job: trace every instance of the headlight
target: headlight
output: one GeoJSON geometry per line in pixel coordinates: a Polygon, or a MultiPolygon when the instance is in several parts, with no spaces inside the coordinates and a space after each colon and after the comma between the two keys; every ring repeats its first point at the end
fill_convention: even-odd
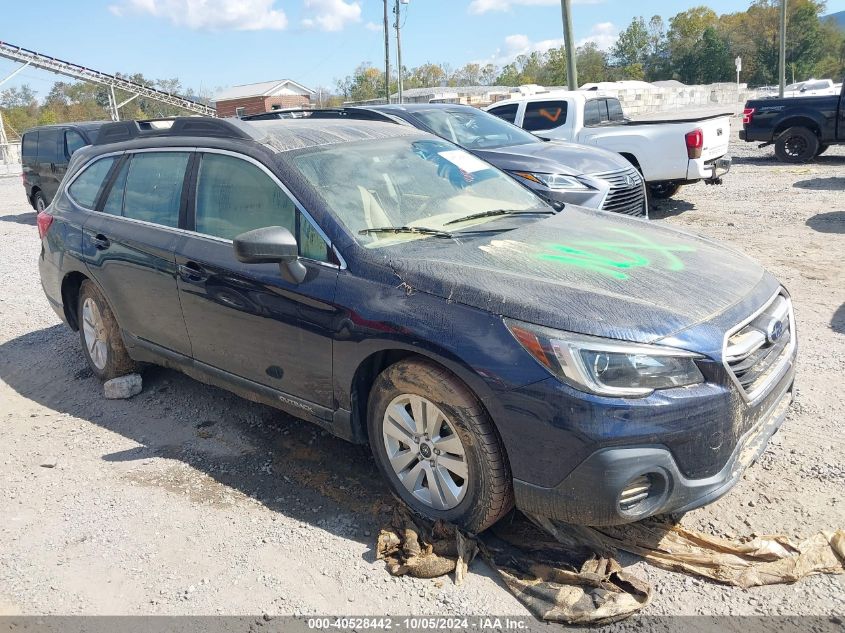
{"type": "Polygon", "coordinates": [[[553,190],[589,190],[591,188],[578,180],[574,177],[560,174],[549,174],[525,172],[513,172],[518,176],[524,179],[544,186],[553,190]]]}
{"type": "Polygon", "coordinates": [[[655,390],[697,384],[704,380],[694,360],[703,356],[688,351],[656,345],[639,344],[569,333],[506,319],[505,324],[519,343],[539,362],[564,382],[580,390],[607,396],[647,396],[655,390]]]}

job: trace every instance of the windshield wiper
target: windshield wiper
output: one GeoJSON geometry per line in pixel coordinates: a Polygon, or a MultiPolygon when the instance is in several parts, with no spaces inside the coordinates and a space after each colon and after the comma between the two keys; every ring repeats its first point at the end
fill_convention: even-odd
{"type": "Polygon", "coordinates": [[[539,209],[527,210],[499,209],[486,211],[468,215],[444,223],[444,226],[480,218],[496,216],[509,215],[536,214],[553,214],[557,213],[553,209],[549,209],[537,208],[539,209]]]}
{"type": "Polygon", "coordinates": [[[358,232],[359,235],[365,235],[373,233],[412,233],[449,238],[453,237],[451,233],[441,230],[423,227],[405,226],[389,226],[385,227],[379,227],[363,229],[358,232]]]}

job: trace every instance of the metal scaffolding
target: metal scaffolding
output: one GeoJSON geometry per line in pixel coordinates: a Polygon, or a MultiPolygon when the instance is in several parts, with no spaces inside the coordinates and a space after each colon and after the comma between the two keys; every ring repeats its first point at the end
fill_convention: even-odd
{"type": "Polygon", "coordinates": [[[186,110],[207,116],[216,116],[215,108],[191,99],[139,84],[117,76],[101,72],[13,45],[5,42],[0,42],[0,56],[24,64],[14,74],[29,66],[67,76],[75,79],[99,84],[107,87],[111,113],[113,120],[119,120],[119,108],[136,98],[143,97],[186,110]],[[115,88],[130,93],[131,97],[119,103],[115,97],[115,88]]]}

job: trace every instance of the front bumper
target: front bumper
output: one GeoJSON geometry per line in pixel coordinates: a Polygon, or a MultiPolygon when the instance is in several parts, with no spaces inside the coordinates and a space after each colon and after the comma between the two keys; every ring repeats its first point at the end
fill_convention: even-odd
{"type": "Polygon", "coordinates": [[[671,451],[662,445],[648,445],[602,448],[591,454],[562,481],[552,488],[544,488],[524,481],[514,480],[516,504],[522,511],[576,524],[607,525],[627,523],[657,514],[688,511],[714,501],[730,490],[737,482],[746,468],[762,454],[770,438],[782,424],[792,399],[793,374],[792,369],[767,400],[769,403],[757,423],[740,438],[724,466],[716,474],[698,479],[686,477],[681,471],[671,451]],[[649,496],[631,508],[623,510],[620,504],[620,494],[625,487],[645,475],[650,484],[649,496]]]}

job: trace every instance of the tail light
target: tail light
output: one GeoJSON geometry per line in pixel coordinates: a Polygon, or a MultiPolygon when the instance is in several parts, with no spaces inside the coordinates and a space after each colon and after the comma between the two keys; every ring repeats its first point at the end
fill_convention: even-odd
{"type": "Polygon", "coordinates": [[[744,125],[748,125],[752,122],[753,116],[756,110],[755,108],[744,108],[743,113],[743,119],[742,121],[744,125]]]}
{"type": "Polygon", "coordinates": [[[701,157],[703,145],[703,131],[699,128],[687,133],[685,136],[685,141],[689,159],[697,159],[701,157]]]}
{"type": "Polygon", "coordinates": [[[43,239],[50,227],[55,217],[45,211],[41,211],[37,216],[37,225],[39,236],[39,238],[43,239]]]}

